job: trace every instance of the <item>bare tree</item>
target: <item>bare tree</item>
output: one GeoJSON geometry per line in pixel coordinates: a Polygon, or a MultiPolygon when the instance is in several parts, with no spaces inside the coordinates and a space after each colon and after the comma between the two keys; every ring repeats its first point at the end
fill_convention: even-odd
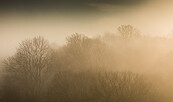
{"type": "Polygon", "coordinates": [[[68,58],[66,61],[66,63],[69,59],[69,62],[70,64],[68,64],[74,67],[72,68],[81,68],[85,69],[90,68],[106,67],[108,65],[106,59],[107,50],[106,45],[102,40],[101,38],[90,38],[84,35],[75,33],[77,34],[70,35],[72,36],[67,37],[67,42],[65,48],[67,49],[64,52],[66,53],[67,57],[63,57],[65,58],[69,57],[68,58]],[[70,62],[74,62],[72,63],[71,63],[70,62]]]}
{"type": "Polygon", "coordinates": [[[76,33],[74,34],[73,34],[70,36],[66,38],[67,42],[66,47],[71,50],[69,50],[70,52],[69,53],[77,54],[78,55],[82,53],[85,53],[86,49],[88,49],[90,47],[91,39],[86,36],[81,34],[76,33]]]}
{"type": "Polygon", "coordinates": [[[102,71],[104,72],[100,72],[99,77],[97,83],[97,96],[98,94],[100,96],[100,100],[104,102],[113,102],[111,101],[120,102],[157,102],[161,101],[161,97],[160,99],[159,94],[152,84],[145,79],[145,77],[135,73],[129,72],[114,72],[102,71]]]}
{"type": "Polygon", "coordinates": [[[138,30],[136,29],[131,25],[122,25],[118,27],[118,30],[120,34],[123,39],[128,39],[136,37],[140,37],[140,34],[138,30]]]}
{"type": "Polygon", "coordinates": [[[91,39],[84,35],[76,33],[77,34],[70,35],[72,36],[67,37],[66,41],[67,39],[67,41],[64,52],[65,53],[64,56],[66,63],[70,63],[67,65],[71,65],[67,67],[69,68],[73,67],[73,71],[76,67],[77,69],[79,68],[86,67],[84,66],[88,64],[86,64],[88,61],[90,56],[88,54],[90,53],[88,52],[91,46],[91,39]]]}
{"type": "Polygon", "coordinates": [[[32,39],[28,39],[24,41],[23,41],[17,49],[17,51],[15,55],[11,57],[4,61],[5,66],[6,78],[8,78],[9,83],[14,83],[10,86],[14,87],[18,87],[19,94],[23,95],[23,97],[30,95],[34,100],[34,97],[38,97],[38,96],[41,92],[42,85],[44,82],[44,76],[48,73],[46,73],[49,69],[48,70],[50,60],[49,57],[49,46],[48,41],[47,41],[42,37],[36,37],[32,39]]]}
{"type": "Polygon", "coordinates": [[[69,72],[65,71],[60,72],[55,76],[47,95],[48,99],[46,102],[53,102],[51,101],[57,102],[61,101],[62,102],[114,102],[162,102],[161,98],[159,94],[155,88],[151,83],[147,81],[144,76],[135,73],[129,72],[120,72],[106,71],[102,70],[98,71],[90,70],[91,71],[86,71],[78,73],[70,71],[69,72]]]}

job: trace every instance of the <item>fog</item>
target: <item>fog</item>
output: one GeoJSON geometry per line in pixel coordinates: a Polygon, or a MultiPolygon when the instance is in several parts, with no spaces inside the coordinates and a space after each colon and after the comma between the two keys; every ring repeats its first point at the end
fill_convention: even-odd
{"type": "MultiPolygon", "coordinates": [[[[49,40],[54,43],[54,42],[60,45],[65,41],[65,37],[76,32],[84,34],[91,36],[102,34],[106,32],[116,33],[116,29],[119,25],[124,24],[130,24],[136,27],[141,30],[145,34],[149,35],[162,36],[166,36],[172,32],[173,25],[172,16],[172,0],[154,0],[147,1],[135,4],[130,3],[124,4],[125,3],[120,4],[116,2],[111,4],[102,2],[87,2],[91,5],[85,9],[80,7],[80,4],[76,5],[71,4],[71,8],[65,3],[63,2],[64,8],[60,9],[59,8],[49,9],[45,7],[46,10],[40,7],[33,7],[32,11],[27,9],[32,7],[27,6],[24,8],[17,8],[16,4],[20,5],[17,0],[15,5],[11,6],[7,6],[1,9],[0,20],[0,35],[1,47],[2,47],[0,55],[8,55],[8,53],[12,53],[15,48],[19,42],[23,39],[39,35],[46,37],[49,40]]],[[[5,6],[6,4],[10,5],[6,2],[0,3],[5,6]]],[[[81,4],[83,2],[77,1],[81,4]]],[[[27,5],[32,5],[32,2],[29,4],[27,5]]],[[[38,4],[34,2],[35,5],[39,5],[38,4]]]]}
{"type": "Polygon", "coordinates": [[[173,85],[172,80],[173,66],[172,62],[173,58],[173,19],[173,0],[106,0],[108,1],[100,0],[73,0],[63,0],[29,0],[31,1],[23,0],[11,0],[7,1],[3,0],[0,3],[0,66],[1,70],[0,87],[0,101],[5,102],[9,102],[13,101],[18,102],[83,102],[115,102],[173,102],[173,85]]]}

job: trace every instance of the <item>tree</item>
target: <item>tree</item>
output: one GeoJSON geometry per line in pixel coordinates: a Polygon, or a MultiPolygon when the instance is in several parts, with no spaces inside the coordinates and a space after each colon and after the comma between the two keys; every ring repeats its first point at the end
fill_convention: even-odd
{"type": "Polygon", "coordinates": [[[138,30],[136,29],[131,25],[122,25],[118,27],[118,32],[119,30],[120,35],[122,38],[123,39],[130,39],[136,37],[140,37],[140,34],[138,30]]]}
{"type": "Polygon", "coordinates": [[[128,72],[120,72],[116,71],[116,72],[104,70],[100,70],[98,71],[94,70],[90,70],[88,71],[76,72],[68,71],[64,71],[57,73],[50,85],[47,97],[48,97],[46,101],[44,102],[162,102],[160,95],[157,91],[155,87],[143,76],[136,73],[128,72]]]}
{"type": "MultiPolygon", "coordinates": [[[[45,78],[44,78],[47,73],[50,61],[51,61],[49,58],[50,54],[49,52],[50,50],[49,45],[47,40],[46,40],[42,37],[36,37],[32,39],[28,39],[24,41],[23,41],[17,49],[17,51],[15,55],[11,57],[4,61],[5,67],[6,77],[5,75],[6,80],[8,85],[6,86],[13,87],[10,89],[16,89],[17,93],[20,97],[22,94],[22,98],[25,98],[32,97],[32,100],[34,100],[34,98],[38,98],[39,94],[41,94],[41,91],[45,78]],[[11,83],[11,85],[8,84],[9,83],[11,83]]],[[[25,99],[28,101],[29,101],[29,99],[25,99]]]]}
{"type": "Polygon", "coordinates": [[[154,86],[143,76],[135,73],[129,72],[119,72],[101,71],[98,77],[96,89],[97,95],[100,96],[100,100],[103,100],[103,102],[113,102],[111,101],[120,102],[160,102],[161,100],[160,94],[159,94],[154,86]]]}
{"type": "Polygon", "coordinates": [[[69,50],[69,53],[76,55],[81,55],[81,54],[86,52],[86,49],[89,49],[91,43],[91,39],[86,36],[81,34],[76,33],[74,34],[73,34],[70,36],[66,38],[67,42],[66,46],[69,50]]]}
{"type": "MultiPolygon", "coordinates": [[[[81,68],[85,69],[89,68],[104,67],[108,65],[106,60],[105,60],[107,56],[106,54],[108,54],[107,51],[106,45],[102,40],[101,38],[90,38],[84,35],[75,33],[77,34],[70,35],[72,36],[67,37],[67,41],[65,49],[66,54],[68,58],[68,60],[66,60],[66,63],[69,59],[69,62],[70,67],[77,68],[81,68]],[[74,63],[71,63],[72,62],[74,63]]],[[[66,58],[65,56],[64,58],[66,58]]]]}

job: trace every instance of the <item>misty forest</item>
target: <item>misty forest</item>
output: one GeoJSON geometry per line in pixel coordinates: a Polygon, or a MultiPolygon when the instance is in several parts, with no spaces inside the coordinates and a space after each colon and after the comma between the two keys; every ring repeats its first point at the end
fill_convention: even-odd
{"type": "Polygon", "coordinates": [[[3,59],[1,64],[0,91],[0,102],[172,102],[173,100],[173,84],[171,79],[173,71],[172,69],[173,65],[172,61],[173,59],[173,37],[163,37],[145,36],[137,29],[131,25],[120,25],[117,29],[117,33],[115,34],[108,33],[93,37],[89,37],[83,34],[76,33],[66,37],[66,43],[61,46],[54,46],[45,38],[41,36],[37,36],[33,38],[24,39],[20,42],[13,55],[3,59]]]}

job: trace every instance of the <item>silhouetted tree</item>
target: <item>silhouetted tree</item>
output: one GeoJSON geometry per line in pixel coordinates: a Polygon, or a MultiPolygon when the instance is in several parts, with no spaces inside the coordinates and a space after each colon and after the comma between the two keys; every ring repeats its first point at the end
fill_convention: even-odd
{"type": "MultiPolygon", "coordinates": [[[[21,99],[22,98],[27,100],[24,101],[32,101],[39,97],[39,93],[40,95],[41,93],[42,86],[46,77],[45,76],[47,73],[49,65],[50,60],[49,57],[50,56],[49,49],[50,51],[48,42],[42,37],[34,37],[36,38],[26,40],[21,43],[20,44],[19,48],[17,48],[17,51],[15,55],[9,58],[4,62],[5,66],[5,71],[6,75],[5,78],[6,83],[4,84],[8,84],[5,86],[10,88],[11,90],[12,88],[11,92],[8,91],[10,90],[3,90],[6,91],[4,92],[9,94],[9,93],[13,92],[15,95],[19,95],[21,99]]],[[[9,97],[11,96],[6,95],[9,97]]]]}
{"type": "Polygon", "coordinates": [[[68,37],[67,38],[67,42],[65,48],[65,50],[67,57],[64,58],[69,58],[65,61],[71,60],[69,61],[74,63],[69,64],[75,68],[83,68],[83,69],[87,68],[96,67],[98,68],[98,66],[103,67],[105,67],[106,57],[107,56],[106,53],[106,44],[99,38],[89,38],[86,36],[81,34],[77,34],[77,33],[72,35],[68,37]]]}
{"type": "Polygon", "coordinates": [[[89,70],[91,71],[83,71],[78,73],[70,71],[65,71],[57,73],[53,80],[49,89],[46,102],[53,102],[51,101],[57,102],[61,101],[62,102],[115,102],[158,102],[162,100],[157,92],[157,91],[151,83],[149,83],[145,77],[135,73],[129,72],[112,72],[104,70],[99,71],[93,70],[89,70]]]}
{"type": "Polygon", "coordinates": [[[161,99],[158,94],[157,91],[151,83],[147,81],[147,80],[145,77],[135,73],[129,72],[117,72],[101,71],[99,75],[98,80],[97,89],[98,93],[97,93],[100,97],[103,102],[113,102],[111,101],[120,102],[156,102],[161,101],[161,99]]]}
{"type": "Polygon", "coordinates": [[[136,29],[131,25],[122,25],[118,27],[118,32],[119,30],[120,35],[122,38],[123,39],[128,39],[136,37],[140,37],[140,34],[138,30],[136,29]]]}
{"type": "Polygon", "coordinates": [[[71,55],[80,56],[81,54],[81,56],[85,53],[87,49],[89,49],[91,41],[91,39],[86,36],[81,34],[76,33],[74,34],[73,34],[70,36],[66,38],[67,44],[66,42],[66,47],[70,50],[68,50],[71,55]]]}

